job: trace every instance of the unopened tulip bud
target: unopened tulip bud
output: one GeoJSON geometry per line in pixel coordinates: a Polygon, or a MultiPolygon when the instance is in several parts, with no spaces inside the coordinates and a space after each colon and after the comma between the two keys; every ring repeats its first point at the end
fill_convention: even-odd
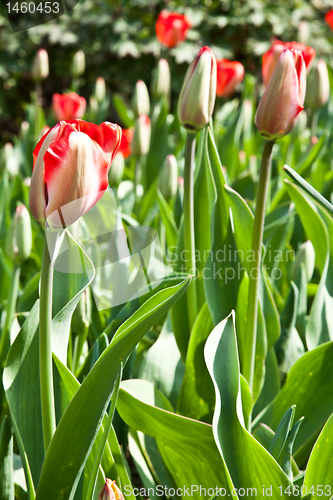
{"type": "Polygon", "coordinates": [[[296,255],[296,259],[292,267],[292,279],[296,279],[299,269],[302,263],[305,264],[307,279],[309,282],[311,279],[314,271],[315,263],[315,251],[312,244],[310,240],[308,240],[301,245],[296,255]]]}
{"type": "Polygon", "coordinates": [[[297,50],[290,50],[286,49],[281,54],[259,104],[256,115],[255,120],[256,125],[261,135],[268,140],[274,140],[289,133],[297,123],[298,116],[303,109],[306,85],[306,69],[303,57],[301,52],[297,50]]]}
{"type": "Polygon", "coordinates": [[[12,143],[8,142],[3,147],[1,151],[1,164],[11,177],[15,177],[19,172],[20,168],[20,163],[12,143]]]}
{"type": "Polygon", "coordinates": [[[33,80],[35,81],[39,81],[43,80],[48,77],[49,73],[49,65],[48,54],[46,50],[44,49],[39,49],[37,53],[36,54],[33,64],[31,74],[33,80]]]}
{"type": "Polygon", "coordinates": [[[74,55],[72,63],[72,76],[74,77],[78,77],[82,75],[84,73],[85,69],[85,55],[83,51],[79,49],[74,55]]]}
{"type": "Polygon", "coordinates": [[[319,60],[314,69],[310,73],[308,77],[307,85],[305,102],[307,107],[314,109],[320,108],[326,104],[329,98],[330,88],[329,78],[328,73],[327,66],[324,60],[319,60]]]}
{"type": "Polygon", "coordinates": [[[170,90],[170,70],[169,65],[166,59],[160,59],[157,67],[154,74],[152,86],[152,93],[155,98],[168,97],[170,90]]]}
{"type": "Polygon", "coordinates": [[[21,124],[20,131],[21,138],[24,140],[25,138],[26,140],[29,130],[29,122],[25,121],[24,120],[21,124]]]}
{"type": "Polygon", "coordinates": [[[309,42],[309,26],[307,22],[306,21],[302,21],[299,23],[298,34],[298,41],[299,43],[307,45],[309,42]]]}
{"type": "Polygon", "coordinates": [[[76,330],[80,332],[84,328],[90,327],[89,326],[91,318],[91,297],[89,287],[82,294],[78,304],[74,311],[72,319],[72,325],[76,330]]]}
{"type": "Polygon", "coordinates": [[[178,115],[180,123],[187,129],[192,131],[196,131],[201,129],[207,125],[213,113],[216,95],[216,88],[217,78],[216,61],[215,57],[211,49],[206,46],[201,49],[196,57],[189,67],[185,76],[184,82],[182,87],[178,104],[178,115]]]}
{"type": "Polygon", "coordinates": [[[148,153],[150,144],[151,126],[149,117],[146,115],[140,115],[137,119],[135,124],[133,137],[131,145],[132,153],[135,155],[144,155],[148,153]]]}
{"type": "Polygon", "coordinates": [[[125,162],[123,154],[120,152],[118,152],[115,157],[108,174],[109,178],[109,182],[110,186],[117,186],[121,182],[123,175],[125,166],[125,162]]]}
{"type": "Polygon", "coordinates": [[[95,90],[95,96],[98,102],[100,103],[104,101],[106,93],[106,88],[105,81],[103,77],[99,77],[96,79],[95,90]]]}
{"type": "Polygon", "coordinates": [[[122,493],[118,486],[117,486],[115,481],[111,481],[110,479],[106,479],[105,485],[104,486],[98,497],[98,500],[124,500],[123,494],[122,493]]]}
{"type": "Polygon", "coordinates": [[[6,251],[7,255],[13,262],[20,263],[28,259],[30,255],[32,246],[32,236],[30,216],[26,207],[23,205],[18,206],[11,222],[9,230],[7,234],[6,243],[6,251]]]}
{"type": "Polygon", "coordinates": [[[178,168],[177,161],[174,155],[168,155],[162,167],[162,168],[158,183],[158,186],[164,198],[168,201],[175,196],[178,186],[178,168]]]}
{"type": "Polygon", "coordinates": [[[148,90],[146,85],[143,80],[138,80],[135,86],[132,103],[133,111],[136,118],[140,115],[149,115],[150,107],[150,100],[148,90]]]}

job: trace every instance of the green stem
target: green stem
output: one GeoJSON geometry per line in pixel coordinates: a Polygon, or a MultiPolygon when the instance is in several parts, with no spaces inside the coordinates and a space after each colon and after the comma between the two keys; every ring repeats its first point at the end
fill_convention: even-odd
{"type": "Polygon", "coordinates": [[[0,362],[2,367],[7,355],[9,344],[10,346],[10,331],[14,317],[15,309],[19,287],[19,283],[21,267],[20,265],[14,264],[9,293],[8,300],[6,308],[6,318],[4,328],[1,335],[0,344],[0,362]]]}
{"type": "Polygon", "coordinates": [[[40,381],[41,402],[44,445],[45,454],[50,443],[56,428],[54,399],[53,386],[52,359],[51,337],[52,333],[52,298],[53,276],[53,269],[48,248],[46,236],[45,236],[42,263],[41,276],[40,301],[39,345],[39,359],[40,381]]]}
{"type": "Polygon", "coordinates": [[[317,136],[317,132],[319,115],[320,110],[314,110],[312,115],[311,126],[311,135],[312,137],[316,137],[317,136]]]}
{"type": "MultiPolygon", "coordinates": [[[[189,274],[196,275],[195,246],[194,219],[194,179],[195,157],[196,132],[187,132],[185,151],[184,189],[183,211],[184,215],[184,255],[186,255],[186,269],[189,274]]],[[[193,279],[186,293],[188,309],[189,325],[191,330],[197,315],[197,304],[196,283],[193,279]]]]}
{"type": "Polygon", "coordinates": [[[271,157],[274,141],[270,142],[265,140],[260,168],[259,180],[256,197],[256,205],[253,230],[252,245],[252,253],[254,259],[250,267],[249,286],[247,316],[247,333],[245,339],[245,346],[244,351],[246,354],[243,361],[243,374],[248,382],[251,393],[253,389],[257,327],[258,305],[258,294],[260,279],[261,253],[265,213],[265,207],[267,191],[270,174],[271,157]]]}
{"type": "Polygon", "coordinates": [[[99,468],[104,452],[108,437],[110,431],[112,426],[112,422],[115,410],[119,389],[120,383],[122,376],[122,363],[120,368],[115,384],[113,392],[111,398],[111,404],[107,420],[101,440],[98,449],[91,474],[90,481],[88,487],[88,491],[86,497],[88,499],[93,498],[97,476],[99,468]]]}

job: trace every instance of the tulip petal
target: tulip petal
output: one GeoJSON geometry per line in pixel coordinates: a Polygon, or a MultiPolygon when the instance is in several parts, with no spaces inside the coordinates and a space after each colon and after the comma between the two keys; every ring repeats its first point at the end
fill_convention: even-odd
{"type": "Polygon", "coordinates": [[[108,159],[99,145],[83,132],[76,132],[65,136],[50,146],[44,155],[45,167],[45,183],[48,197],[48,201],[45,211],[45,216],[50,227],[55,228],[71,224],[84,214],[101,198],[108,186],[108,179],[107,175],[109,164],[108,159]]]}
{"type": "Polygon", "coordinates": [[[34,156],[34,166],[29,193],[29,203],[31,212],[34,218],[44,227],[45,213],[46,202],[44,189],[44,162],[43,157],[50,145],[58,138],[66,124],[65,122],[60,122],[46,133],[39,142],[36,147],[33,154],[34,156]]]}
{"type": "Polygon", "coordinates": [[[104,122],[98,126],[92,134],[91,138],[97,142],[109,159],[109,168],[113,159],[118,151],[120,144],[122,135],[122,131],[121,127],[115,124],[108,122],[104,122]]]}

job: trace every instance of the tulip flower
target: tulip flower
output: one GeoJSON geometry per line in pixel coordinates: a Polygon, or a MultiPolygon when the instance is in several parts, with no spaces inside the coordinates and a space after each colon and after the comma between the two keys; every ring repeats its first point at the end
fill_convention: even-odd
{"type": "Polygon", "coordinates": [[[133,127],[129,129],[122,129],[122,135],[120,144],[119,148],[119,152],[123,154],[124,158],[127,158],[131,153],[131,144],[133,137],[134,131],[133,127]]]}
{"type": "Polygon", "coordinates": [[[274,140],[290,132],[296,123],[299,115],[302,110],[305,96],[306,82],[306,69],[304,60],[301,52],[297,50],[290,50],[286,49],[281,54],[275,67],[274,71],[258,107],[255,119],[256,126],[263,137],[269,140],[274,140]]]}
{"type": "Polygon", "coordinates": [[[332,10],[328,11],[325,16],[325,20],[328,25],[331,29],[333,32],[333,8],[332,10]]]}
{"type": "Polygon", "coordinates": [[[217,60],[217,83],[216,92],[217,96],[228,97],[232,95],[235,91],[238,84],[243,80],[244,76],[244,69],[243,65],[239,62],[235,61],[230,61],[227,59],[217,60]]]}
{"type": "Polygon", "coordinates": [[[115,157],[111,167],[109,171],[108,177],[110,186],[117,186],[121,182],[123,175],[125,167],[125,162],[124,157],[122,153],[118,151],[118,152],[115,157]]]}
{"type": "Polygon", "coordinates": [[[329,78],[328,73],[327,66],[324,60],[319,60],[316,65],[314,69],[310,72],[307,83],[306,96],[305,100],[306,106],[315,109],[319,108],[326,104],[329,98],[330,88],[329,78]]]}
{"type": "Polygon", "coordinates": [[[105,485],[104,486],[98,497],[98,500],[124,500],[123,494],[122,493],[118,486],[117,486],[115,481],[111,481],[110,479],[106,479],[105,485]]]}
{"type": "Polygon", "coordinates": [[[29,258],[32,246],[32,235],[30,217],[29,213],[26,207],[22,204],[17,207],[8,232],[6,240],[6,252],[11,261],[15,263],[21,263],[29,258]]]}
{"type": "Polygon", "coordinates": [[[206,46],[201,48],[198,54],[189,67],[185,76],[178,103],[178,115],[180,123],[189,130],[196,131],[207,125],[213,113],[216,95],[216,86],[217,82],[216,69],[216,60],[212,50],[206,46]]]}
{"type": "Polygon", "coordinates": [[[150,100],[148,90],[146,85],[143,80],[136,81],[136,83],[133,95],[132,104],[134,114],[136,118],[140,115],[148,115],[150,110],[150,100]]]}
{"type": "Polygon", "coordinates": [[[263,57],[262,70],[262,74],[263,82],[266,87],[272,75],[280,55],[286,49],[292,50],[293,49],[301,51],[304,61],[306,68],[307,74],[312,66],[311,65],[316,54],[313,48],[297,42],[290,42],[284,43],[280,41],[276,41],[270,49],[265,53],[263,57]]]}
{"type": "Polygon", "coordinates": [[[162,167],[158,182],[158,186],[164,198],[168,201],[173,198],[176,194],[178,186],[178,169],[177,160],[174,155],[170,154],[167,157],[162,167]]]}
{"type": "Polygon", "coordinates": [[[139,156],[144,155],[148,153],[150,144],[151,126],[149,117],[146,115],[140,115],[137,119],[135,124],[133,137],[132,144],[132,153],[139,156]]]}
{"type": "Polygon", "coordinates": [[[85,98],[80,96],[74,92],[69,93],[60,95],[61,94],[55,93],[53,96],[52,105],[52,109],[57,120],[59,121],[64,120],[79,119],[83,117],[86,107],[86,102],[85,98]]]}
{"type": "Polygon", "coordinates": [[[29,194],[29,202],[32,215],[43,227],[47,225],[53,229],[58,229],[73,223],[90,209],[101,198],[108,186],[108,172],[121,140],[121,128],[117,125],[105,122],[98,126],[81,120],[73,120],[69,121],[61,121],[41,138],[34,151],[34,165],[29,194]]]}
{"type": "Polygon", "coordinates": [[[99,77],[96,79],[95,88],[95,96],[98,102],[100,103],[104,101],[106,94],[106,87],[105,80],[103,77],[99,77]]]}
{"type": "Polygon", "coordinates": [[[31,75],[33,80],[37,82],[43,80],[48,77],[49,73],[49,63],[48,54],[46,50],[44,49],[39,49],[35,57],[32,68],[31,75]]]}
{"type": "Polygon", "coordinates": [[[74,55],[72,63],[72,69],[71,67],[72,75],[73,77],[77,77],[82,75],[84,73],[85,69],[85,55],[83,51],[82,50],[78,50],[74,55]]]}
{"type": "Polygon", "coordinates": [[[162,58],[158,61],[158,65],[155,71],[152,86],[152,94],[156,97],[154,98],[166,97],[168,98],[170,90],[170,69],[167,60],[162,58]]]}
{"type": "Polygon", "coordinates": [[[160,43],[168,47],[168,48],[172,48],[186,39],[188,29],[192,26],[186,15],[182,15],[174,12],[169,12],[166,10],[162,10],[159,15],[156,24],[156,34],[158,39],[160,43]]]}

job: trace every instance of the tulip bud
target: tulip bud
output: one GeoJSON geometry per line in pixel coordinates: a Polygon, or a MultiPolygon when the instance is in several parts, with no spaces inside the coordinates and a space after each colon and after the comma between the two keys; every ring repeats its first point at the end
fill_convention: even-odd
{"type": "Polygon", "coordinates": [[[25,121],[24,120],[21,124],[20,131],[21,138],[24,140],[28,137],[29,127],[29,122],[25,121]]]}
{"type": "Polygon", "coordinates": [[[307,22],[306,21],[302,21],[299,23],[298,34],[298,42],[302,44],[307,45],[309,42],[309,26],[307,22]]]}
{"type": "Polygon", "coordinates": [[[306,96],[305,100],[306,106],[311,108],[316,109],[325,105],[329,98],[330,86],[328,73],[327,66],[324,60],[319,60],[316,65],[316,66],[310,73],[307,83],[306,96]]]}
{"type": "Polygon", "coordinates": [[[84,73],[85,69],[85,55],[83,51],[82,50],[78,50],[74,55],[72,63],[72,76],[74,77],[78,77],[82,75],[84,73]]]}
{"type": "Polygon", "coordinates": [[[49,73],[49,65],[48,54],[46,50],[44,49],[39,49],[37,53],[36,54],[33,64],[31,74],[33,80],[35,81],[39,81],[43,80],[48,77],[49,73]]]}
{"type": "Polygon", "coordinates": [[[162,167],[161,172],[159,177],[158,186],[164,198],[168,201],[175,196],[178,186],[178,168],[177,161],[174,155],[168,155],[162,167]]]}
{"type": "Polygon", "coordinates": [[[104,101],[106,93],[106,88],[105,81],[103,77],[99,77],[96,79],[95,90],[95,96],[98,102],[100,103],[104,101]]]}
{"type": "Polygon", "coordinates": [[[160,59],[157,67],[154,74],[152,85],[152,93],[155,98],[168,97],[170,90],[170,70],[169,65],[166,59],[160,59]]]}
{"type": "Polygon", "coordinates": [[[146,85],[143,80],[138,80],[135,86],[132,102],[133,111],[136,118],[140,115],[149,115],[150,107],[150,100],[148,90],[146,85]]]}
{"type": "Polygon", "coordinates": [[[9,230],[7,234],[6,243],[6,253],[9,258],[16,263],[20,263],[28,259],[30,255],[32,246],[32,235],[30,217],[29,213],[26,207],[22,204],[16,208],[16,211],[11,222],[9,230]]]}
{"type": "Polygon", "coordinates": [[[309,282],[311,279],[314,271],[315,263],[315,252],[312,244],[310,240],[308,240],[301,245],[297,253],[295,261],[292,267],[292,279],[295,280],[297,276],[300,267],[302,263],[305,264],[307,279],[309,282]]]}
{"type": "Polygon", "coordinates": [[[329,11],[325,14],[325,20],[328,25],[331,29],[333,32],[333,9],[329,11]]]}
{"type": "Polygon", "coordinates": [[[108,174],[109,181],[109,185],[112,186],[116,185],[117,186],[121,182],[124,171],[125,165],[124,155],[120,152],[118,152],[115,157],[108,174]]]}
{"type": "Polygon", "coordinates": [[[20,169],[20,161],[16,153],[16,151],[11,142],[7,142],[3,147],[1,151],[1,163],[6,171],[8,172],[11,177],[15,177],[19,173],[20,169]]]}
{"type": "Polygon", "coordinates": [[[216,95],[217,72],[216,67],[216,59],[211,49],[206,46],[201,49],[196,57],[188,68],[181,91],[178,104],[178,115],[180,123],[188,130],[197,131],[207,125],[213,113],[216,95]]]}
{"type": "Polygon", "coordinates": [[[123,494],[116,484],[116,482],[109,479],[106,479],[105,485],[104,486],[98,497],[98,500],[124,500],[123,494]]]}
{"type": "Polygon", "coordinates": [[[133,137],[131,145],[132,153],[135,155],[143,155],[147,154],[149,150],[150,142],[151,129],[150,120],[148,116],[143,114],[138,117],[135,124],[133,137]]]}
{"type": "Polygon", "coordinates": [[[287,134],[292,130],[296,123],[299,115],[303,108],[306,85],[306,69],[303,57],[301,52],[297,50],[290,50],[286,49],[281,54],[258,107],[255,119],[256,126],[263,137],[268,140],[274,140],[287,134]]]}
{"type": "Polygon", "coordinates": [[[89,327],[90,322],[91,318],[91,297],[89,287],[82,294],[78,304],[74,311],[72,319],[72,327],[77,331],[81,332],[85,328],[89,327]]]}

